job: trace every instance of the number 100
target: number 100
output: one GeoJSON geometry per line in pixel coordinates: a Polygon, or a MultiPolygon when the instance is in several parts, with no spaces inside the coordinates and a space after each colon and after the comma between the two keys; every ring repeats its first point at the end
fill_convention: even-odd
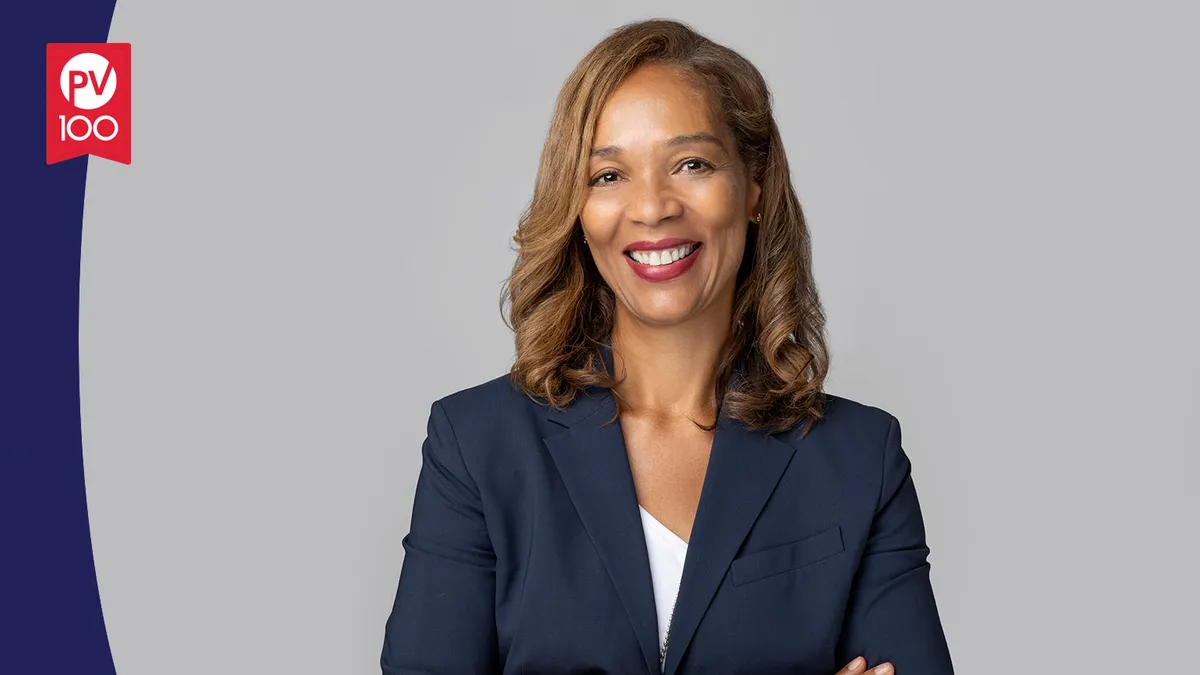
{"type": "Polygon", "coordinates": [[[111,141],[118,133],[118,123],[112,116],[104,115],[97,118],[95,122],[82,115],[76,115],[68,119],[63,115],[59,115],[60,123],[60,141],[66,141],[68,137],[76,141],[82,141],[92,136],[102,141],[111,141]],[[102,135],[98,128],[99,123],[106,120],[111,123],[113,127],[112,132],[106,136],[102,135]],[[77,136],[72,129],[77,121],[83,121],[86,125],[86,133],[77,136]]]}

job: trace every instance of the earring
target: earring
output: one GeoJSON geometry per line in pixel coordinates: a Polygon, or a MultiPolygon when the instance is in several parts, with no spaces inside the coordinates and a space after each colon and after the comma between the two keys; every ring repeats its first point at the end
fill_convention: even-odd
{"type": "Polygon", "coordinates": [[[588,240],[587,239],[586,235],[584,235],[583,239],[583,243],[585,243],[586,244],[588,240]]]}
{"type": "Polygon", "coordinates": [[[761,223],[762,217],[761,211],[756,214],[755,223],[757,224],[761,223]]]}

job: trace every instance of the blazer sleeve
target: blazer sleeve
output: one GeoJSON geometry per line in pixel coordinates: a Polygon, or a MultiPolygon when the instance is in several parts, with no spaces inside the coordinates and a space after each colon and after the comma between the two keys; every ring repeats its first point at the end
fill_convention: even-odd
{"type": "Polygon", "coordinates": [[[495,556],[485,521],[479,489],[467,470],[451,423],[439,401],[433,403],[422,448],[422,463],[415,492],[410,530],[402,541],[405,552],[394,605],[386,624],[381,663],[383,675],[454,674],[473,675],[499,672],[494,606],[495,588],[495,556]]]}
{"type": "Polygon", "coordinates": [[[952,675],[953,667],[932,590],[924,523],[911,474],[911,464],[902,447],[900,422],[892,415],[883,451],[882,488],[870,533],[853,585],[837,653],[837,664],[845,663],[859,655],[864,656],[870,666],[890,660],[899,675],[952,675]]]}

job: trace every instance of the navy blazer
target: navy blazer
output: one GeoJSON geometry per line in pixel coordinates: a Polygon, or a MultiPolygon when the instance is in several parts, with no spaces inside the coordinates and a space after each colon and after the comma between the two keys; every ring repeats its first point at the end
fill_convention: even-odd
{"type": "MultiPolygon", "coordinates": [[[[610,392],[594,387],[561,412],[521,394],[505,375],[433,402],[394,607],[386,624],[381,664],[383,674],[606,673],[659,674],[657,621],[646,543],[619,420],[606,425],[616,410],[610,392]]],[[[924,525],[897,419],[883,410],[829,394],[824,418],[802,437],[803,424],[776,434],[753,431],[724,415],[719,421],[688,547],[664,666],[666,673],[832,675],[857,654],[873,665],[891,660],[898,675],[951,675],[952,665],[930,582],[924,525]]]]}

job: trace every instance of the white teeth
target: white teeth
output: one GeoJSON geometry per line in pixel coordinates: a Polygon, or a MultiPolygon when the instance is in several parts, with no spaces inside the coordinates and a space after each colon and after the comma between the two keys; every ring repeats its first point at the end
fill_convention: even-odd
{"type": "Polygon", "coordinates": [[[644,251],[635,251],[629,253],[638,262],[645,265],[658,266],[669,264],[687,256],[694,250],[696,244],[692,244],[667,250],[646,252],[644,251]]]}

